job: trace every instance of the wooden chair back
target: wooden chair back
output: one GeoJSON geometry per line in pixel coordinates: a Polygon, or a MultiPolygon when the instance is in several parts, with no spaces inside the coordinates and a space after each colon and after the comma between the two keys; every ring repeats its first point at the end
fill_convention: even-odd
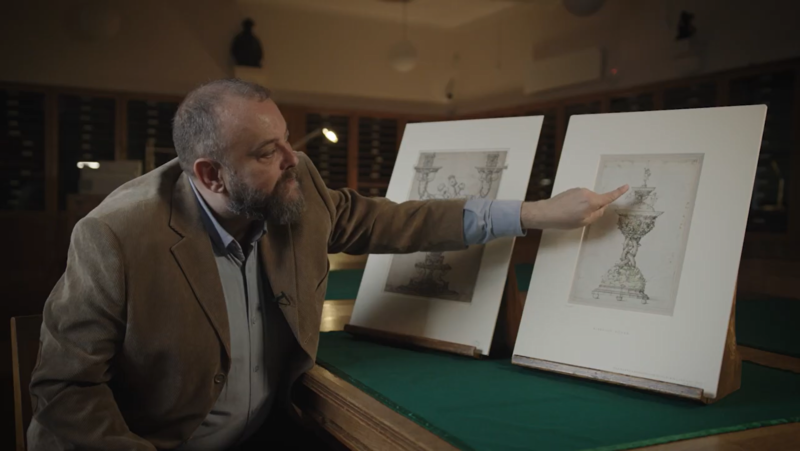
{"type": "Polygon", "coordinates": [[[33,408],[29,388],[32,373],[37,361],[39,350],[40,329],[42,322],[42,315],[11,317],[12,368],[13,372],[15,416],[16,451],[26,451],[26,431],[31,421],[33,408]]]}

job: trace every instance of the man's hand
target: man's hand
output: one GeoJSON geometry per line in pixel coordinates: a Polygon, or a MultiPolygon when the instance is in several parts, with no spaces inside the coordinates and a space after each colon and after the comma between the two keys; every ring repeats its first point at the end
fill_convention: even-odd
{"type": "Polygon", "coordinates": [[[522,229],[572,229],[586,226],[594,222],[602,216],[606,207],[628,191],[628,184],[610,192],[599,194],[587,189],[576,188],[563,192],[552,198],[540,201],[523,203],[521,211],[522,229]]]}

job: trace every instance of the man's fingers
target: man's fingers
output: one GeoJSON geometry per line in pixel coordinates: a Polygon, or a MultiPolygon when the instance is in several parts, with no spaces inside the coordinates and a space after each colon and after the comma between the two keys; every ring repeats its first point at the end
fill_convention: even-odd
{"type": "Polygon", "coordinates": [[[592,212],[586,220],[586,225],[592,224],[592,223],[596,221],[604,215],[605,207],[603,207],[593,212],[592,212]]]}
{"type": "Polygon", "coordinates": [[[629,187],[627,184],[609,192],[599,195],[601,202],[601,206],[605,206],[613,202],[628,191],[629,187]]]}

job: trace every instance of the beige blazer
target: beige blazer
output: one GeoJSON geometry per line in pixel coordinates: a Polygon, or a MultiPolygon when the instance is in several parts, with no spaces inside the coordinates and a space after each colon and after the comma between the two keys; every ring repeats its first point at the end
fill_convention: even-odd
{"type": "MultiPolygon", "coordinates": [[[[89,449],[118,450],[175,448],[188,439],[211,409],[224,384],[230,365],[230,340],[226,306],[209,239],[200,219],[199,205],[176,160],[117,189],[75,227],[72,235],[66,271],[44,304],[40,355],[30,383],[35,415],[28,433],[31,449],[89,449]]],[[[299,222],[292,226],[270,226],[260,245],[264,266],[274,293],[284,292],[292,302],[280,307],[296,339],[279,405],[291,413],[290,390],[297,378],[312,367],[318,346],[321,311],[329,275],[328,253],[403,253],[427,250],[455,250],[464,248],[462,219],[464,200],[395,202],[383,199],[362,197],[352,190],[328,190],[307,156],[299,154],[298,178],[308,206],[299,222]]]]}

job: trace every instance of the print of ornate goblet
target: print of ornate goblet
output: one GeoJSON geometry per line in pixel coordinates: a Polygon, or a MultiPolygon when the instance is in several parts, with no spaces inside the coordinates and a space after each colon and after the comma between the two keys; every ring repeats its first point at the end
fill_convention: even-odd
{"type": "MultiPolygon", "coordinates": [[[[421,199],[486,198],[490,193],[494,185],[500,178],[507,166],[498,166],[499,158],[499,152],[487,153],[485,165],[476,167],[481,184],[478,194],[468,194],[464,192],[466,187],[464,183],[458,181],[456,175],[449,175],[447,181],[437,186],[438,194],[433,194],[428,191],[428,186],[435,178],[441,167],[434,167],[435,153],[422,154],[422,165],[414,167],[415,171],[415,179],[419,181],[418,194],[421,199]]],[[[415,263],[416,275],[411,278],[407,284],[398,286],[398,291],[409,294],[431,297],[440,296],[459,296],[457,292],[450,290],[449,283],[445,278],[452,268],[449,264],[445,263],[443,252],[430,252],[425,254],[424,259],[415,263]]]]}
{"type": "Polygon", "coordinates": [[[592,291],[592,296],[597,300],[601,294],[608,294],[615,295],[618,301],[622,301],[625,296],[641,300],[642,304],[647,304],[649,298],[645,291],[646,280],[637,265],[635,260],[640,244],[640,240],[654,228],[656,218],[663,214],[663,211],[655,211],[653,205],[657,199],[654,187],[647,187],[647,181],[650,176],[650,169],[645,167],[645,174],[643,186],[633,188],[634,200],[630,208],[617,209],[618,219],[617,226],[625,238],[622,254],[619,261],[602,277],[600,286],[592,291]]]}

